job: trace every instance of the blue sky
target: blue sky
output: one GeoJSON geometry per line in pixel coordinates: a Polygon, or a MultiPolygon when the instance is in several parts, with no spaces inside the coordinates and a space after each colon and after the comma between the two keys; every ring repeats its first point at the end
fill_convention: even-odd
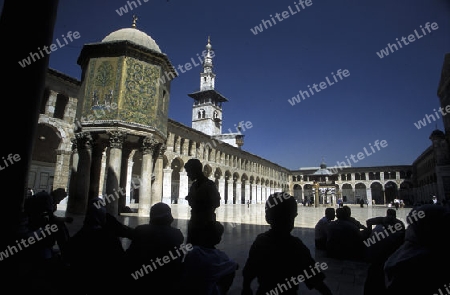
{"type": "MultiPolygon", "coordinates": [[[[50,54],[50,67],[76,78],[81,79],[81,69],[76,62],[84,43],[99,42],[112,31],[131,26],[133,13],[138,16],[137,28],[153,37],[175,67],[188,62],[204,50],[209,34],[215,53],[216,89],[230,101],[223,104],[223,133],[241,121],[251,122],[252,128],[245,130],[244,150],[290,169],[302,167],[317,167],[323,159],[330,166],[371,148],[377,140],[385,140],[388,144],[352,164],[356,167],[388,165],[410,165],[431,143],[428,137],[436,127],[443,130],[441,118],[418,129],[414,124],[439,108],[437,91],[444,55],[450,51],[450,2],[442,0],[401,0],[359,1],[311,0],[310,6],[303,7],[296,1],[277,1],[271,0],[221,1],[141,0],[133,10],[121,16],[115,11],[127,5],[126,0],[86,0],[78,1],[60,0],[54,38],[64,35],[69,31],[79,31],[80,38],[50,54]],[[312,85],[331,79],[339,69],[349,71],[349,75],[300,102],[293,105],[287,101],[312,85]],[[381,58],[376,54],[390,43],[414,33],[415,29],[421,37],[381,58]],[[254,35],[250,29],[284,11],[286,18],[254,35]],[[438,28],[424,35],[421,29],[427,22],[436,23],[438,28]]],[[[191,127],[192,106],[193,100],[186,95],[199,89],[200,65],[172,80],[169,118],[191,127]]]]}

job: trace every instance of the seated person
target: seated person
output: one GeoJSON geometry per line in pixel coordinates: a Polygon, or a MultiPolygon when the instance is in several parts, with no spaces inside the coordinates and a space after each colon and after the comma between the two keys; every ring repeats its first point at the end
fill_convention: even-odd
{"type": "Polygon", "coordinates": [[[411,210],[406,219],[408,224],[405,235],[405,241],[394,253],[389,256],[384,265],[384,269],[386,289],[385,294],[389,295],[394,294],[447,294],[449,279],[448,265],[450,265],[450,258],[448,254],[448,248],[450,221],[450,212],[447,207],[426,204],[411,210]],[[443,269],[435,269],[438,265],[443,266],[443,269]]]}
{"type": "Polygon", "coordinates": [[[342,207],[346,210],[346,212],[347,220],[351,222],[356,225],[361,232],[363,239],[367,238],[370,233],[370,232],[367,227],[351,215],[351,208],[348,206],[346,205],[342,207]]]}
{"type": "Polygon", "coordinates": [[[390,224],[391,226],[395,226],[395,224],[400,224],[403,231],[405,230],[405,226],[404,224],[401,220],[397,218],[396,214],[396,210],[389,208],[386,212],[386,216],[382,216],[370,218],[366,220],[367,229],[372,232],[373,226],[381,225],[386,228],[388,228],[390,224]]]}
{"type": "Polygon", "coordinates": [[[132,292],[141,290],[151,285],[158,284],[160,289],[164,289],[164,294],[177,294],[174,289],[180,280],[182,260],[184,256],[183,248],[184,236],[180,229],[176,228],[171,225],[174,220],[169,205],[160,202],[153,205],[150,210],[150,216],[149,223],[136,226],[129,235],[131,242],[125,254],[124,260],[125,280],[128,282],[126,291],[132,292]]]}
{"type": "Polygon", "coordinates": [[[346,205],[342,207],[346,210],[346,216],[345,218],[349,221],[353,223],[361,230],[366,230],[367,228],[367,227],[352,216],[351,215],[351,208],[348,206],[346,205]]]}
{"type": "Polygon", "coordinates": [[[364,251],[363,236],[359,228],[354,222],[350,221],[349,211],[344,208],[336,208],[336,214],[337,220],[333,221],[328,227],[326,248],[327,256],[338,259],[362,260],[364,251]]]}
{"type": "Polygon", "coordinates": [[[191,240],[193,244],[189,244],[192,248],[186,255],[183,264],[183,269],[182,278],[180,286],[180,294],[207,294],[222,295],[227,293],[233,282],[238,265],[234,260],[230,259],[226,253],[215,247],[220,243],[224,230],[223,225],[217,221],[211,221],[200,231],[191,231],[191,240]]]}
{"type": "Polygon", "coordinates": [[[304,274],[317,263],[311,255],[310,251],[301,239],[290,234],[294,227],[294,222],[297,215],[297,203],[293,197],[285,193],[278,192],[270,195],[266,203],[265,219],[270,226],[269,230],[258,235],[251,246],[248,257],[243,270],[243,286],[242,295],[253,294],[251,283],[256,278],[258,282],[258,288],[255,294],[278,294],[278,291],[284,295],[298,294],[299,284],[304,282],[308,289],[315,289],[321,294],[333,294],[324,281],[326,275],[321,271],[312,276],[308,276],[305,280],[304,274]]]}
{"type": "Polygon", "coordinates": [[[331,207],[325,209],[325,216],[323,217],[316,223],[315,228],[315,245],[316,249],[323,250],[327,249],[326,248],[327,234],[326,236],[328,226],[335,218],[335,209],[331,207]]]}
{"type": "Polygon", "coordinates": [[[118,282],[121,268],[118,262],[122,261],[125,252],[123,248],[121,240],[108,227],[108,222],[106,208],[105,206],[98,206],[100,198],[94,198],[89,201],[82,227],[70,238],[67,244],[65,258],[70,268],[70,272],[67,277],[71,284],[70,288],[65,290],[65,294],[106,294],[115,292],[117,287],[113,282],[118,282]]]}
{"type": "Polygon", "coordinates": [[[370,231],[370,236],[363,242],[366,246],[366,259],[369,264],[366,279],[364,286],[364,295],[370,295],[385,294],[386,292],[384,278],[384,264],[388,257],[394,252],[403,244],[405,236],[405,226],[403,222],[396,218],[396,210],[389,208],[387,210],[386,216],[375,217],[371,218],[366,221],[367,226],[370,231]]]}

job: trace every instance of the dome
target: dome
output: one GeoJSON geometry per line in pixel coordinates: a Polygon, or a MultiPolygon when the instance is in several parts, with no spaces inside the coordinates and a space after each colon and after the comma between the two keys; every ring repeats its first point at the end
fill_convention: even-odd
{"type": "Polygon", "coordinates": [[[436,138],[440,138],[444,139],[445,137],[445,133],[442,131],[438,129],[435,129],[431,134],[429,138],[430,139],[436,138]]]}
{"type": "Polygon", "coordinates": [[[160,47],[156,44],[155,40],[145,33],[137,29],[132,27],[133,28],[126,28],[120,29],[111,33],[102,40],[102,42],[127,41],[129,41],[146,48],[161,53],[160,47]]]}

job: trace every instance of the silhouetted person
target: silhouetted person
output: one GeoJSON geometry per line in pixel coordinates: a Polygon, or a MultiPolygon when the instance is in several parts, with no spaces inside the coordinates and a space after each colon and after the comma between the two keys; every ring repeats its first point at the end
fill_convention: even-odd
{"type": "Polygon", "coordinates": [[[345,218],[349,221],[356,225],[357,226],[359,230],[367,230],[367,227],[359,221],[352,216],[351,215],[351,209],[349,206],[345,205],[342,208],[346,211],[345,218]]]}
{"type": "Polygon", "coordinates": [[[209,222],[216,221],[215,209],[219,207],[221,198],[216,185],[214,182],[206,177],[203,172],[203,166],[198,159],[190,159],[184,166],[188,176],[193,182],[190,188],[188,195],[186,198],[191,208],[191,215],[188,223],[187,242],[188,244],[190,241],[190,236],[192,231],[197,230],[202,230],[209,222]]]}
{"type": "Polygon", "coordinates": [[[345,207],[341,208],[336,208],[336,220],[329,224],[327,235],[327,243],[326,248],[327,256],[338,259],[343,259],[358,260],[362,259],[364,247],[363,242],[363,237],[358,227],[354,222],[350,220],[349,211],[345,207]]]}
{"type": "Polygon", "coordinates": [[[181,265],[184,255],[183,248],[184,237],[180,229],[171,226],[173,219],[169,205],[160,202],[153,205],[150,210],[150,218],[149,223],[136,226],[130,235],[131,243],[126,251],[124,263],[125,287],[124,291],[131,292],[137,292],[151,288],[151,294],[177,294],[174,289],[179,283],[181,272],[181,265]]]}
{"type": "Polygon", "coordinates": [[[361,198],[359,202],[361,208],[365,208],[364,207],[365,202],[363,198],[361,198]]]}
{"type": "Polygon", "coordinates": [[[121,262],[125,253],[120,239],[107,223],[108,222],[106,208],[102,206],[99,198],[90,199],[82,228],[72,236],[66,247],[66,260],[70,268],[70,274],[66,277],[70,280],[64,294],[112,294],[116,289],[120,278],[121,262]]]}
{"type": "Polygon", "coordinates": [[[325,275],[320,269],[316,270],[314,274],[311,273],[312,268],[317,265],[310,252],[301,239],[292,235],[291,232],[294,227],[294,221],[297,215],[297,205],[295,198],[286,193],[280,192],[270,195],[265,205],[265,217],[267,222],[271,228],[267,231],[258,235],[252,244],[243,271],[243,286],[242,295],[253,294],[251,287],[252,282],[256,277],[258,284],[257,295],[268,294],[297,294],[298,289],[300,284],[304,282],[309,289],[315,289],[322,294],[333,294],[328,286],[324,283],[325,275]],[[304,276],[306,271],[307,277],[304,276]]]}
{"type": "Polygon", "coordinates": [[[366,249],[366,261],[369,262],[369,266],[364,287],[364,295],[377,295],[386,293],[384,278],[384,264],[388,257],[401,246],[404,241],[405,235],[405,226],[403,222],[396,217],[396,210],[389,208],[386,212],[386,216],[375,217],[365,220],[370,233],[369,237],[364,242],[366,249]]]}
{"type": "MultiPolygon", "coordinates": [[[[66,269],[65,265],[57,247],[61,247],[65,244],[66,240],[61,240],[60,229],[52,220],[50,216],[51,207],[45,206],[43,207],[37,206],[34,208],[28,208],[27,212],[22,214],[22,222],[16,238],[15,243],[11,243],[6,249],[2,249],[0,260],[2,265],[8,266],[10,272],[15,275],[14,281],[21,282],[14,287],[20,288],[19,293],[28,294],[41,292],[50,295],[56,295],[60,293],[60,289],[64,286],[63,280],[66,269]]],[[[35,199],[41,199],[40,201],[47,199],[50,196],[41,194],[35,199]]],[[[2,281],[5,283],[12,283],[12,281],[2,281]]]]}
{"type": "Polygon", "coordinates": [[[220,222],[217,221],[208,223],[203,232],[193,232],[191,238],[193,245],[192,249],[186,255],[183,265],[183,270],[182,281],[179,294],[198,295],[223,295],[227,293],[233,282],[238,265],[234,260],[230,259],[226,253],[216,247],[220,242],[225,229],[220,222]]]}
{"type": "Polygon", "coordinates": [[[370,218],[366,220],[367,229],[372,232],[373,226],[381,225],[385,227],[386,228],[390,225],[395,226],[395,224],[400,224],[401,227],[403,231],[406,229],[405,224],[401,220],[397,218],[396,214],[396,210],[392,209],[393,208],[388,208],[386,211],[386,216],[382,216],[370,218]]]}
{"type": "Polygon", "coordinates": [[[325,209],[325,216],[323,217],[316,223],[315,228],[315,245],[316,249],[322,250],[326,250],[327,232],[328,225],[335,219],[335,209],[331,207],[325,209]]]}
{"type": "Polygon", "coordinates": [[[26,198],[28,198],[34,195],[34,191],[33,189],[28,187],[27,190],[26,194],[26,198]]]}
{"type": "Polygon", "coordinates": [[[408,225],[405,236],[405,241],[387,260],[384,266],[386,290],[385,294],[389,295],[396,294],[448,294],[445,288],[448,284],[450,279],[448,268],[450,264],[450,258],[448,254],[448,248],[450,221],[450,212],[446,207],[427,204],[411,210],[406,219],[408,225]]]}
{"type": "Polygon", "coordinates": [[[41,191],[26,199],[24,206],[24,211],[27,216],[30,229],[34,231],[43,228],[47,225],[55,225],[58,229],[46,238],[46,243],[48,243],[44,254],[42,253],[47,259],[63,253],[65,246],[69,239],[70,235],[65,222],[73,222],[73,217],[59,217],[54,214],[56,210],[56,205],[53,196],[45,191],[41,191]]]}

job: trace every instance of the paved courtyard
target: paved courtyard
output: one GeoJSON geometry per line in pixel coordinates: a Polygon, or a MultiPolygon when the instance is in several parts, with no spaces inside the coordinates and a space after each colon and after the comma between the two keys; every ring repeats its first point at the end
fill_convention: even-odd
{"type": "MultiPolygon", "coordinates": [[[[250,246],[257,234],[269,229],[264,217],[264,204],[250,204],[250,206],[244,205],[221,205],[216,211],[218,221],[222,222],[226,229],[221,243],[217,247],[224,251],[233,259],[238,262],[240,266],[229,295],[240,295],[242,283],[242,268],[245,263],[250,246]]],[[[314,248],[314,225],[324,214],[325,207],[305,207],[298,205],[298,215],[295,222],[295,227],[292,233],[302,239],[318,262],[326,262],[329,268],[323,272],[327,277],[326,281],[336,295],[340,294],[344,295],[363,294],[363,286],[367,269],[367,264],[361,262],[341,261],[328,258],[320,251],[316,252],[314,248]]],[[[360,208],[359,205],[350,205],[354,217],[364,224],[366,219],[377,216],[385,216],[387,207],[377,206],[360,208]]],[[[173,226],[179,228],[186,237],[187,224],[190,209],[189,205],[171,205],[174,218],[173,226]]],[[[118,217],[123,223],[131,227],[148,222],[149,217],[139,217],[136,213],[118,217]]],[[[84,216],[74,216],[74,222],[68,226],[72,234],[81,226],[84,216]]],[[[400,208],[397,212],[397,217],[406,224],[406,216],[410,210],[409,208],[400,208]]],[[[300,284],[299,294],[320,294],[316,291],[307,289],[304,284],[300,284]]],[[[63,216],[65,212],[64,205],[59,205],[57,214],[63,216]]],[[[126,249],[130,241],[123,238],[123,244],[126,249]]],[[[253,290],[256,290],[256,281],[253,290]]]]}

